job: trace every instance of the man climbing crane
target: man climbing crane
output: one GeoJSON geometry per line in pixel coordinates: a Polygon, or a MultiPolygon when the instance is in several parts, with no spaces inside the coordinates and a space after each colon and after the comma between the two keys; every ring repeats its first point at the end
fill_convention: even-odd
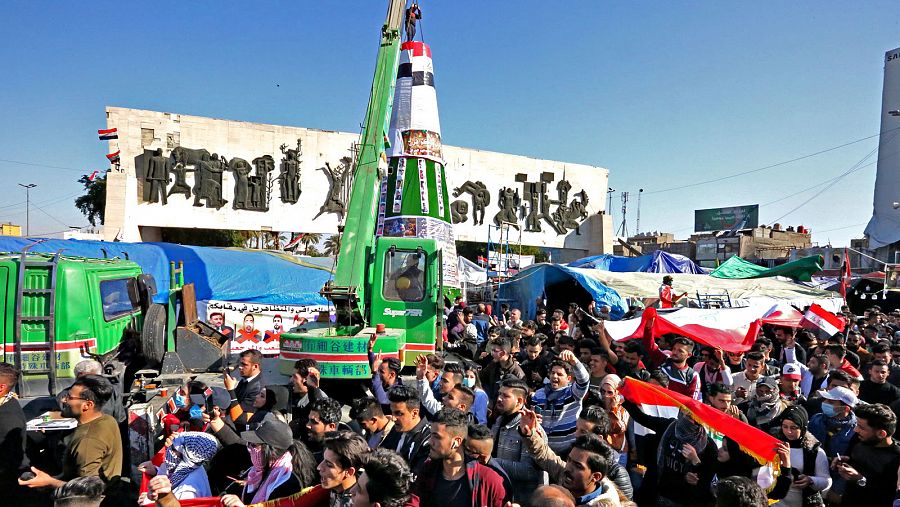
{"type": "Polygon", "coordinates": [[[421,11],[417,2],[414,1],[406,11],[406,16],[405,29],[407,37],[407,41],[413,41],[416,34],[416,28],[417,20],[422,19],[421,11]]]}

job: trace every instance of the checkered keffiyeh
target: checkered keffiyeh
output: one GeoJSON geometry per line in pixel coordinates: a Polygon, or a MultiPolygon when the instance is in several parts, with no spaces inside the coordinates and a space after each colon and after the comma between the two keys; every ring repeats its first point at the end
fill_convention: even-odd
{"type": "Polygon", "coordinates": [[[168,476],[173,488],[177,487],[185,480],[188,475],[208,461],[217,453],[219,445],[215,437],[202,432],[182,432],[175,437],[171,445],[166,452],[165,461],[168,476]]]}

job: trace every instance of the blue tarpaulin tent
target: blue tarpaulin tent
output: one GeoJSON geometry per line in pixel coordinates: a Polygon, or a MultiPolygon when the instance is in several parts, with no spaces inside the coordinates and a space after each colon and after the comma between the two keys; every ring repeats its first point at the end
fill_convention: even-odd
{"type": "Polygon", "coordinates": [[[672,273],[705,274],[703,270],[687,257],[658,250],[650,254],[637,257],[628,257],[606,254],[588,257],[569,263],[568,267],[576,268],[595,269],[616,272],[637,272],[672,273]]]}
{"type": "MultiPolygon", "coordinates": [[[[47,239],[31,247],[30,252],[59,253],[63,255],[93,258],[126,258],[137,263],[145,273],[152,274],[160,291],[154,301],[160,303],[168,302],[165,291],[169,286],[169,261],[183,261],[185,282],[195,284],[197,300],[218,300],[290,305],[324,305],[328,302],[318,293],[330,276],[328,270],[281,253],[245,249],[187,246],[168,243],[134,243],[47,239]]],[[[35,243],[35,238],[0,236],[0,252],[18,252],[26,246],[35,243]]]]}
{"type": "Polygon", "coordinates": [[[557,264],[542,263],[530,266],[516,275],[508,282],[504,283],[501,289],[504,297],[511,298],[524,306],[522,313],[530,318],[536,314],[536,300],[545,290],[547,286],[570,280],[574,280],[591,295],[598,305],[608,305],[611,309],[611,314],[614,319],[619,319],[627,312],[628,308],[625,300],[613,289],[605,285],[600,281],[590,276],[592,269],[574,268],[557,264]]]}

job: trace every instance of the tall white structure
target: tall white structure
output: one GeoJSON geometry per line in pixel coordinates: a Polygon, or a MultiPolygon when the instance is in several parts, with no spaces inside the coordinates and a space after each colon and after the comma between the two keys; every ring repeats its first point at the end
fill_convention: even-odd
{"type": "MultiPolygon", "coordinates": [[[[873,215],[865,230],[870,249],[879,250],[900,241],[900,48],[886,52],[885,57],[880,137],[878,153],[877,172],[874,194],[873,215]]],[[[878,251],[878,257],[891,262],[896,262],[887,251],[878,251]]]]}

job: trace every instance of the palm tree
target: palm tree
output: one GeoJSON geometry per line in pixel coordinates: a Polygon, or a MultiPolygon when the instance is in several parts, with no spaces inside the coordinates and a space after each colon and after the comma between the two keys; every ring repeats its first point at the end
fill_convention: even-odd
{"type": "Polygon", "coordinates": [[[323,244],[324,250],[325,255],[330,256],[337,256],[340,250],[341,246],[341,235],[335,234],[328,237],[323,244]]]}
{"type": "Polygon", "coordinates": [[[305,254],[308,255],[315,256],[318,252],[315,247],[322,239],[322,233],[307,233],[302,237],[300,241],[300,245],[305,254]]]}

